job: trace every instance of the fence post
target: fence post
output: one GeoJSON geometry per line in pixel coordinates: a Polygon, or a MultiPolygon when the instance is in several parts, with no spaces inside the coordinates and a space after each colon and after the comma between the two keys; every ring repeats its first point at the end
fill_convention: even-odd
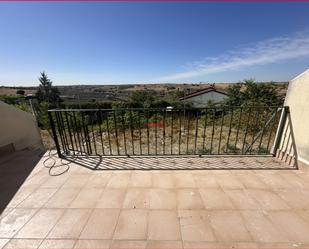
{"type": "Polygon", "coordinates": [[[49,121],[51,126],[53,137],[56,147],[57,153],[59,158],[62,158],[61,151],[60,153],[60,148],[56,132],[53,117],[52,119],[52,115],[51,111],[48,111],[48,113],[49,121]]]}
{"type": "Polygon", "coordinates": [[[274,155],[272,156],[276,156],[277,152],[278,149],[280,144],[283,132],[284,127],[286,123],[288,112],[289,114],[289,108],[288,106],[284,106],[282,109],[281,115],[280,117],[279,124],[277,129],[276,134],[274,141],[274,144],[271,150],[271,153],[274,155]]]}

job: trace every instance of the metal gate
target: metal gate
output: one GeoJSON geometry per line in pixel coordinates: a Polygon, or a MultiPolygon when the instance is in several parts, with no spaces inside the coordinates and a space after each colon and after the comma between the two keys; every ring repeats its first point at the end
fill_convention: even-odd
{"type": "Polygon", "coordinates": [[[247,107],[215,107],[184,109],[162,108],[145,109],[141,108],[119,109],[56,109],[48,111],[51,126],[57,151],[59,156],[71,155],[80,156],[84,155],[115,156],[152,156],[213,155],[269,155],[274,154],[272,149],[282,110],[286,107],[245,106],[247,107]]]}

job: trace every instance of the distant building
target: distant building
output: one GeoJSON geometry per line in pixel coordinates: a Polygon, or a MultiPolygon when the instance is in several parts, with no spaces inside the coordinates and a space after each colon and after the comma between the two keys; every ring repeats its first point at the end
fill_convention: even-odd
{"type": "Polygon", "coordinates": [[[182,101],[184,101],[187,103],[192,103],[193,107],[204,107],[208,105],[210,103],[214,104],[218,104],[222,102],[228,97],[227,93],[221,90],[216,89],[213,85],[210,87],[206,88],[189,94],[179,99],[182,101]]]}

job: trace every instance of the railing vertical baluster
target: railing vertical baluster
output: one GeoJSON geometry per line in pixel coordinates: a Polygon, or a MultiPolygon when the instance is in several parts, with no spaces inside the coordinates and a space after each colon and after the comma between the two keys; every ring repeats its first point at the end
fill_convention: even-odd
{"type": "Polygon", "coordinates": [[[255,140],[254,141],[255,137],[255,127],[256,129],[259,125],[260,110],[261,109],[257,108],[256,109],[255,121],[253,125],[252,137],[251,146],[249,152],[249,154],[252,154],[252,150],[254,146],[255,140]],[[255,125],[256,127],[253,126],[255,125]]]}
{"type": "Polygon", "coordinates": [[[165,155],[165,129],[166,115],[166,109],[164,109],[163,120],[163,155],[165,155]]]}
{"type": "Polygon", "coordinates": [[[199,115],[198,111],[196,111],[196,115],[195,130],[195,135],[194,150],[194,154],[196,154],[197,141],[198,137],[198,119],[199,115]]]}
{"type": "MultiPolygon", "coordinates": [[[[75,111],[71,112],[73,113],[73,117],[74,123],[73,121],[74,125],[74,129],[75,129],[77,133],[78,143],[79,148],[81,152],[82,155],[83,149],[81,144],[80,133],[80,126],[78,126],[76,118],[75,111]]],[[[85,153],[85,148],[84,151],[85,153]]]]}
{"type": "MultiPolygon", "coordinates": [[[[272,125],[270,129],[268,138],[267,147],[267,151],[269,151],[269,147],[272,134],[275,127],[276,119],[278,112],[276,112],[276,113],[273,120],[272,125]]],[[[281,112],[285,111],[286,110],[282,109],[281,112]]],[[[280,128],[281,127],[278,127],[278,131],[280,128]]],[[[273,152],[276,153],[276,151],[273,152]]],[[[281,128],[283,128],[282,126],[281,128]]]]}
{"type": "Polygon", "coordinates": [[[108,137],[109,147],[110,155],[113,155],[113,152],[111,144],[110,130],[109,123],[109,119],[108,121],[109,117],[108,116],[109,112],[107,110],[106,115],[106,124],[108,137]]]}
{"type": "Polygon", "coordinates": [[[66,147],[66,152],[67,154],[70,150],[69,145],[67,138],[66,129],[64,125],[63,118],[63,114],[61,111],[59,114],[59,118],[62,131],[64,139],[64,140],[66,147]]]}
{"type": "Polygon", "coordinates": [[[149,146],[150,148],[149,141],[149,110],[147,110],[146,121],[147,128],[146,126],[147,130],[147,148],[148,156],[150,152],[149,149],[150,149],[149,146]]]}
{"type": "Polygon", "coordinates": [[[155,113],[155,155],[157,155],[157,129],[158,123],[157,114],[157,110],[155,113]]]}
{"type": "MultiPolygon", "coordinates": [[[[78,134],[80,140],[80,144],[83,146],[81,146],[83,149],[84,154],[87,154],[87,151],[85,145],[83,141],[85,138],[83,138],[83,130],[82,125],[80,121],[81,120],[77,120],[79,133],[78,134]]],[[[74,115],[75,121],[76,119],[75,115],[76,116],[74,112],[74,115]]]]}
{"type": "Polygon", "coordinates": [[[214,108],[213,111],[212,130],[211,140],[210,149],[210,154],[212,154],[213,145],[213,141],[215,128],[215,124],[216,108],[214,108]]]}
{"type": "Polygon", "coordinates": [[[120,155],[119,148],[118,133],[117,123],[115,110],[113,110],[114,125],[116,139],[117,153],[119,155],[120,155]]]}
{"type": "Polygon", "coordinates": [[[49,121],[51,126],[53,136],[57,152],[59,158],[61,158],[62,157],[59,144],[57,135],[55,127],[54,118],[53,120],[52,113],[50,112],[48,112],[49,121]]]}
{"type": "Polygon", "coordinates": [[[228,136],[227,141],[226,148],[226,152],[229,153],[229,143],[231,131],[232,124],[233,118],[233,108],[229,109],[231,110],[231,114],[229,126],[228,136]]]}
{"type": "Polygon", "coordinates": [[[122,121],[123,135],[124,143],[125,155],[128,155],[127,151],[126,140],[126,129],[124,117],[124,111],[122,111],[122,121]]]}
{"type": "Polygon", "coordinates": [[[142,140],[141,125],[141,117],[140,110],[138,110],[138,119],[139,133],[139,140],[140,154],[141,155],[143,154],[142,149],[142,140]]]}
{"type": "Polygon", "coordinates": [[[275,113],[276,111],[276,109],[273,113],[273,115],[271,111],[270,110],[270,115],[267,114],[269,113],[265,114],[265,118],[263,127],[259,142],[258,149],[258,153],[260,153],[261,148],[263,140],[263,138],[265,131],[265,126],[267,125],[268,119],[268,115],[270,119],[275,113]]]}
{"type": "Polygon", "coordinates": [[[207,122],[207,116],[208,118],[207,111],[207,107],[205,110],[205,119],[203,133],[203,142],[202,153],[200,154],[204,154],[205,152],[205,142],[206,136],[207,122]]]}
{"type": "Polygon", "coordinates": [[[61,144],[63,151],[67,152],[65,151],[67,151],[66,148],[62,132],[59,119],[59,113],[57,112],[55,112],[55,116],[57,125],[58,133],[60,136],[61,144]]]}
{"type": "Polygon", "coordinates": [[[248,116],[246,126],[245,132],[244,136],[242,149],[242,153],[244,153],[244,151],[246,143],[246,139],[249,127],[250,121],[251,111],[252,111],[251,107],[249,107],[248,112],[248,116]]]}
{"type": "Polygon", "coordinates": [[[132,122],[132,114],[130,109],[129,112],[130,125],[131,137],[132,151],[133,156],[135,154],[134,145],[134,134],[132,122]]]}
{"type": "Polygon", "coordinates": [[[189,143],[190,129],[190,114],[188,111],[187,117],[188,115],[187,120],[187,137],[186,150],[186,154],[190,153],[189,152],[189,143]]]}
{"type": "MultiPolygon", "coordinates": [[[[74,145],[75,143],[76,153],[80,152],[78,150],[79,143],[78,142],[76,132],[77,134],[77,128],[76,130],[75,124],[73,120],[73,113],[75,112],[72,112],[70,116],[69,114],[69,121],[71,125],[72,129],[73,139],[74,145]]],[[[75,152],[74,153],[75,155],[75,152]]]]}
{"type": "Polygon", "coordinates": [[[97,150],[96,143],[95,134],[93,126],[95,113],[93,112],[91,112],[91,128],[93,143],[95,151],[96,156],[97,154],[97,150]]]}
{"type": "Polygon", "coordinates": [[[65,117],[68,129],[69,137],[72,147],[73,153],[74,156],[75,154],[75,150],[72,136],[70,123],[69,123],[68,119],[68,115],[66,111],[65,113],[65,117]]]}
{"type": "Polygon", "coordinates": [[[171,111],[171,147],[170,152],[171,150],[171,155],[173,155],[173,129],[174,115],[173,108],[171,111]]]}
{"type": "Polygon", "coordinates": [[[102,147],[102,151],[103,155],[105,155],[104,144],[104,143],[102,135],[102,130],[101,126],[103,121],[102,120],[102,114],[100,109],[99,111],[99,128],[101,143],[102,147]]]}
{"type": "Polygon", "coordinates": [[[235,153],[237,153],[237,146],[239,134],[240,126],[241,126],[242,112],[242,107],[240,107],[239,118],[237,126],[237,129],[235,141],[235,153]]]}
{"type": "Polygon", "coordinates": [[[178,114],[179,116],[179,129],[178,133],[179,132],[178,147],[178,153],[180,156],[181,152],[181,129],[182,125],[181,118],[182,113],[180,109],[178,114]]]}
{"type": "Polygon", "coordinates": [[[218,154],[220,154],[221,146],[222,133],[223,129],[224,119],[225,110],[223,107],[221,117],[222,118],[221,123],[220,133],[219,138],[218,150],[218,154]]]}
{"type": "Polygon", "coordinates": [[[81,111],[82,121],[84,131],[84,135],[87,149],[87,153],[89,154],[93,154],[92,153],[90,142],[89,134],[87,126],[87,124],[85,124],[85,120],[84,113],[85,112],[81,111]]]}

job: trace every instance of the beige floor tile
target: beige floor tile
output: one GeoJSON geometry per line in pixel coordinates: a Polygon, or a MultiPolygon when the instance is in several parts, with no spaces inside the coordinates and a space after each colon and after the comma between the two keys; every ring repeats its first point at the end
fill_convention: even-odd
{"type": "Polygon", "coordinates": [[[154,210],[149,212],[148,229],[148,240],[179,240],[181,239],[180,228],[179,220],[178,218],[177,211],[170,211],[154,210]]]}
{"type": "Polygon", "coordinates": [[[110,248],[113,249],[145,249],[147,244],[147,241],[145,240],[141,241],[137,240],[114,240],[110,248]]]}
{"type": "Polygon", "coordinates": [[[22,202],[18,205],[18,208],[38,208],[43,206],[52,196],[57,190],[56,188],[48,188],[46,189],[38,189],[30,195],[22,202]]]}
{"type": "Polygon", "coordinates": [[[100,174],[96,174],[91,176],[88,181],[84,187],[87,188],[104,188],[108,182],[112,174],[112,172],[100,172],[100,174]]]}
{"type": "Polygon", "coordinates": [[[208,220],[204,220],[206,215],[202,215],[200,211],[183,210],[179,210],[178,213],[180,220],[180,226],[181,230],[182,240],[187,241],[215,241],[215,238],[211,228],[208,220]]]}
{"type": "Polygon", "coordinates": [[[114,232],[117,222],[119,214],[119,210],[117,209],[95,209],[92,213],[80,236],[81,239],[111,239],[113,236],[114,232]]]}
{"type": "Polygon", "coordinates": [[[305,246],[299,243],[284,243],[276,242],[274,243],[261,243],[259,244],[259,248],[264,249],[289,249],[302,248],[307,249],[308,247],[308,245],[305,246]]]}
{"type": "Polygon", "coordinates": [[[174,188],[174,179],[170,173],[158,172],[153,172],[152,179],[153,183],[153,187],[156,188],[174,188]]]}
{"type": "Polygon", "coordinates": [[[142,240],[146,239],[147,229],[147,211],[143,210],[132,209],[130,210],[122,210],[120,214],[117,226],[115,231],[114,238],[115,239],[120,240],[128,240],[132,239],[137,240],[142,240]]]}
{"type": "Polygon", "coordinates": [[[197,241],[184,241],[183,244],[183,248],[186,249],[217,249],[218,242],[213,242],[197,241]]]}
{"type": "Polygon", "coordinates": [[[242,214],[243,217],[247,228],[255,241],[260,242],[287,242],[289,241],[283,233],[274,226],[263,212],[259,211],[243,211],[242,214]]]}
{"type": "Polygon", "coordinates": [[[134,171],[132,174],[129,185],[129,187],[141,187],[148,188],[152,187],[152,173],[148,171],[149,172],[139,171],[134,171]]]}
{"type": "Polygon", "coordinates": [[[77,240],[77,241],[74,247],[76,249],[109,249],[112,241],[110,240],[77,240]]]}
{"type": "Polygon", "coordinates": [[[0,239],[0,249],[4,248],[4,247],[9,241],[9,239],[0,239]]]}
{"type": "Polygon", "coordinates": [[[235,208],[240,210],[253,209],[259,209],[260,207],[259,203],[254,199],[251,197],[247,191],[240,189],[232,189],[234,190],[229,189],[231,190],[225,190],[224,192],[228,195],[232,202],[235,208]]]}
{"type": "Polygon", "coordinates": [[[249,195],[257,201],[260,205],[262,209],[269,210],[281,210],[290,209],[290,208],[278,195],[271,191],[266,190],[250,189],[248,191],[249,195]]]}
{"type": "Polygon", "coordinates": [[[256,189],[267,189],[268,187],[265,183],[256,176],[253,172],[249,171],[245,172],[247,173],[243,173],[236,176],[240,181],[245,188],[256,189]]]}
{"type": "Polygon", "coordinates": [[[227,210],[229,211],[211,211],[209,216],[211,227],[212,225],[213,230],[218,241],[228,241],[226,242],[237,241],[239,242],[244,241],[251,241],[251,237],[244,224],[243,219],[240,213],[237,211],[227,210]]]}
{"type": "Polygon", "coordinates": [[[177,203],[176,194],[174,190],[168,189],[156,188],[158,189],[150,189],[150,194],[149,192],[150,198],[150,209],[176,209],[177,205],[177,203]]]}
{"type": "Polygon", "coordinates": [[[5,246],[4,248],[7,249],[35,249],[39,248],[40,244],[42,243],[42,239],[11,239],[5,246]]]}
{"type": "Polygon", "coordinates": [[[101,196],[98,200],[96,206],[98,208],[122,208],[126,192],[126,189],[118,189],[106,188],[103,192],[101,196]]]}
{"type": "Polygon", "coordinates": [[[43,241],[39,248],[42,249],[69,249],[73,248],[74,244],[75,244],[75,240],[52,240],[48,239],[43,241]]]}
{"type": "Polygon", "coordinates": [[[224,189],[243,189],[244,187],[243,185],[234,175],[230,174],[219,174],[221,175],[216,175],[216,180],[220,186],[224,189]]]}
{"type": "Polygon", "coordinates": [[[22,188],[17,192],[6,206],[7,207],[11,208],[15,208],[17,206],[23,201],[31,194],[36,190],[33,188],[22,188]]]}
{"type": "Polygon", "coordinates": [[[282,230],[286,235],[289,240],[295,242],[300,242],[309,243],[309,224],[308,224],[303,220],[301,216],[298,215],[291,211],[275,211],[273,212],[269,212],[269,217],[272,222],[277,228],[282,230]]]}
{"type": "Polygon", "coordinates": [[[199,193],[198,189],[180,189],[176,191],[177,197],[177,208],[180,209],[203,209],[204,207],[203,203],[201,199],[200,193],[199,193]]]}
{"type": "Polygon", "coordinates": [[[217,181],[215,176],[212,174],[210,173],[206,175],[194,175],[194,177],[196,184],[198,188],[219,188],[220,186],[217,181]]]}
{"type": "Polygon", "coordinates": [[[107,184],[107,187],[110,188],[126,188],[128,185],[129,184],[131,175],[127,173],[116,174],[114,173],[111,177],[107,184]]]}
{"type": "Polygon", "coordinates": [[[35,213],[38,209],[14,209],[0,220],[0,238],[12,238],[19,230],[21,228],[26,224],[35,213]]]}
{"type": "MultiPolygon", "coordinates": [[[[206,242],[188,241],[184,241],[183,244],[184,249],[256,249],[260,248],[258,243],[250,242],[206,242]]],[[[272,249],[271,247],[267,249],[272,249]]]]}
{"type": "Polygon", "coordinates": [[[173,174],[175,186],[177,188],[196,188],[196,185],[193,177],[191,173],[187,172],[179,173],[178,172],[173,174]]]}
{"type": "Polygon", "coordinates": [[[62,174],[62,175],[54,177],[49,177],[46,182],[45,182],[39,187],[42,188],[59,188],[67,181],[70,176],[67,174],[62,174]]]}
{"type": "Polygon", "coordinates": [[[228,196],[223,190],[219,189],[199,189],[199,191],[201,195],[202,200],[207,210],[208,209],[234,209],[234,204],[233,206],[232,202],[228,196]]]}
{"type": "Polygon", "coordinates": [[[62,239],[77,239],[82,231],[91,213],[91,209],[69,209],[65,211],[65,212],[58,222],[53,228],[49,234],[48,234],[47,238],[62,239]]]}
{"type": "Polygon", "coordinates": [[[72,208],[93,208],[96,206],[97,202],[103,191],[103,189],[99,188],[83,188],[76,197],[71,203],[69,207],[72,208]]]}
{"type": "Polygon", "coordinates": [[[61,216],[63,214],[64,210],[58,209],[43,209],[39,210],[15,236],[15,238],[45,238],[48,233],[53,227],[57,222],[61,216]]]}
{"type": "Polygon", "coordinates": [[[90,177],[90,175],[88,174],[78,174],[74,175],[71,175],[69,178],[62,187],[63,188],[82,188],[88,181],[90,177]]]}
{"type": "Polygon", "coordinates": [[[147,249],[181,249],[183,248],[182,243],[182,241],[148,241],[147,245],[147,249]]]}
{"type": "Polygon", "coordinates": [[[281,175],[269,173],[265,172],[261,173],[258,174],[258,175],[261,181],[262,180],[269,188],[274,189],[283,189],[287,188],[288,185],[285,179],[280,176],[281,175]]]}
{"type": "Polygon", "coordinates": [[[309,192],[305,190],[282,189],[278,190],[275,190],[275,193],[279,195],[284,201],[289,206],[294,209],[309,209],[309,192]]]}
{"type": "Polygon", "coordinates": [[[80,189],[76,188],[61,188],[52,196],[44,206],[48,208],[67,208],[76,197],[80,191],[80,189]]]}
{"type": "Polygon", "coordinates": [[[136,208],[141,209],[145,209],[149,208],[149,189],[139,188],[129,188],[126,193],[125,200],[124,198],[123,208],[134,209],[136,208]]]}

